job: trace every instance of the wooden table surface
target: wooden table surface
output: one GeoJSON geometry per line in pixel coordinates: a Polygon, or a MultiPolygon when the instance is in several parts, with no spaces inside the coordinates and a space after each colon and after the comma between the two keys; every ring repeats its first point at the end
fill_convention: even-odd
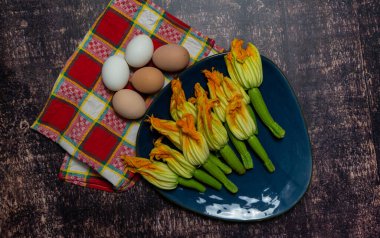
{"type": "Polygon", "coordinates": [[[270,58],[285,72],[300,102],[307,123],[313,150],[313,175],[310,189],[299,203],[289,212],[274,219],[257,223],[230,223],[203,217],[173,205],[144,183],[140,183],[125,193],[114,194],[76,186],[58,181],[57,175],[64,152],[59,146],[28,128],[41,110],[62,67],[96,18],[107,4],[108,0],[2,0],[0,4],[0,83],[1,87],[0,100],[0,236],[57,237],[93,237],[277,237],[376,237],[380,232],[380,183],[379,174],[380,152],[380,3],[375,0],[335,1],[311,1],[289,0],[285,1],[257,0],[172,1],[168,0],[154,1],[205,34],[215,38],[218,44],[227,48],[230,41],[236,36],[254,42],[265,56],[270,58]]]}

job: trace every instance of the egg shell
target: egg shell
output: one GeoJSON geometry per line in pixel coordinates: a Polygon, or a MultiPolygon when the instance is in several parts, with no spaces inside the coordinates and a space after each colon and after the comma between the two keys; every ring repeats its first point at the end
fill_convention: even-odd
{"type": "Polygon", "coordinates": [[[125,58],[128,64],[133,67],[138,68],[143,66],[147,64],[151,59],[153,54],[154,48],[151,38],[146,35],[142,34],[142,35],[135,36],[128,44],[125,51],[125,58]]]}
{"type": "Polygon", "coordinates": [[[154,93],[158,91],[163,87],[164,83],[164,77],[163,73],[159,70],[153,67],[143,67],[136,71],[131,78],[131,82],[134,88],[141,93],[150,94],[154,93]]]}
{"type": "Polygon", "coordinates": [[[130,71],[128,65],[124,59],[123,56],[119,55],[115,55],[110,57],[104,62],[104,63],[102,67],[102,78],[103,82],[107,88],[113,91],[117,91],[124,88],[127,85],[129,77],[130,71]]]}
{"type": "Polygon", "coordinates": [[[168,44],[163,46],[162,46],[155,50],[155,51],[152,58],[153,62],[159,69],[170,72],[176,72],[181,70],[188,66],[190,58],[189,51],[188,53],[187,49],[179,45],[173,44],[168,44]]]}
{"type": "Polygon", "coordinates": [[[129,89],[122,89],[114,94],[112,101],[112,104],[115,111],[116,112],[121,116],[127,119],[137,119],[141,117],[145,114],[146,110],[146,107],[145,102],[141,95],[134,91],[129,89]]]}

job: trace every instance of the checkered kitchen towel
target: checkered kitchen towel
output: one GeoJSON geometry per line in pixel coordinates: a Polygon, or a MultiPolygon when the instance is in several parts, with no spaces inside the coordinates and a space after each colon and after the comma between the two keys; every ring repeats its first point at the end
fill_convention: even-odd
{"type": "MultiPolygon", "coordinates": [[[[122,191],[132,186],[138,177],[126,169],[118,158],[122,155],[134,155],[136,135],[141,121],[122,119],[115,113],[110,103],[113,92],[107,90],[104,86],[101,79],[101,70],[103,62],[111,55],[123,52],[127,43],[135,36],[139,34],[149,35],[153,40],[155,49],[167,43],[179,44],[188,49],[192,62],[221,51],[222,49],[214,45],[214,41],[193,29],[150,1],[124,0],[112,0],[86,35],[84,39],[65,65],[56,82],[44,109],[31,127],[61,145],[67,152],[59,176],[63,180],[83,186],[91,187],[111,191],[122,191]]],[[[170,81],[171,75],[165,75],[166,83],[170,81]]],[[[153,98],[146,98],[146,104],[150,103],[153,98]]]]}

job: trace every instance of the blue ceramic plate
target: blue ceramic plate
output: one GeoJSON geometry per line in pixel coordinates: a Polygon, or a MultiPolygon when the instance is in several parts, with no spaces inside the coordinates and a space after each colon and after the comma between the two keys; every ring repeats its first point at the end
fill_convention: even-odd
{"type": "MultiPolygon", "coordinates": [[[[264,79],[260,89],[271,113],[274,118],[286,131],[285,139],[276,140],[258,119],[259,139],[276,167],[276,171],[272,174],[268,173],[259,159],[252,154],[254,162],[254,168],[241,176],[233,173],[227,177],[238,186],[239,190],[237,194],[232,194],[223,188],[219,192],[209,187],[205,193],[201,193],[181,187],[171,191],[158,190],[161,195],[182,207],[203,215],[225,220],[238,221],[256,221],[275,217],[289,210],[299,201],[306,191],[310,182],[312,170],[312,159],[310,142],[305,124],[297,99],[285,77],[278,67],[266,57],[262,57],[264,79]]],[[[214,68],[228,76],[223,57],[223,53],[205,59],[193,65],[179,75],[187,98],[193,95],[195,83],[199,82],[206,89],[206,80],[202,74],[201,70],[214,68]]],[[[147,115],[153,115],[158,118],[171,119],[169,111],[169,104],[172,93],[170,86],[166,86],[147,110],[147,115]]],[[[147,122],[143,122],[139,130],[137,138],[137,155],[148,158],[149,153],[153,147],[153,140],[160,136],[155,132],[150,130],[150,126],[147,122]]]]}

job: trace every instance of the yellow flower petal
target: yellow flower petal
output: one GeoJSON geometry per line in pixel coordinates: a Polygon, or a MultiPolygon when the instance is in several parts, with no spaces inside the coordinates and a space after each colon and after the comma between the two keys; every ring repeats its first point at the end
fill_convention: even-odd
{"type": "Polygon", "coordinates": [[[250,57],[250,65],[252,69],[255,73],[255,78],[257,87],[259,87],[261,84],[263,80],[263,73],[261,57],[259,52],[257,48],[253,44],[249,42],[247,45],[247,52],[249,53],[250,57]]]}
{"type": "Polygon", "coordinates": [[[234,39],[231,43],[231,51],[236,57],[239,63],[244,63],[244,62],[249,56],[249,55],[247,51],[243,49],[243,40],[238,39],[234,39]]]}
{"type": "Polygon", "coordinates": [[[207,98],[207,94],[205,90],[201,87],[198,82],[195,86],[195,93],[197,100],[198,122],[197,127],[198,131],[202,133],[206,140],[210,150],[218,151],[225,146],[228,142],[228,136],[227,132],[222,123],[217,117],[211,110],[215,106],[216,102],[215,100],[211,100],[207,98]]]}
{"type": "Polygon", "coordinates": [[[153,116],[150,116],[147,120],[151,125],[152,128],[156,130],[161,134],[167,137],[177,148],[181,150],[182,146],[181,147],[180,135],[180,131],[176,124],[176,122],[170,120],[160,119],[153,116]]]}
{"type": "Polygon", "coordinates": [[[225,120],[225,117],[226,109],[228,102],[224,93],[222,86],[223,76],[224,78],[223,74],[213,69],[211,70],[213,71],[205,70],[203,72],[208,81],[207,85],[210,93],[210,98],[212,99],[216,99],[220,102],[218,104],[214,106],[214,110],[217,115],[222,122],[226,121],[225,120]]]}
{"type": "Polygon", "coordinates": [[[162,160],[166,162],[170,169],[178,175],[185,178],[190,178],[192,177],[195,170],[195,167],[190,164],[181,153],[177,151],[162,143],[162,138],[157,139],[154,144],[155,146],[150,153],[150,159],[156,158],[158,160],[162,160]]]}
{"type": "Polygon", "coordinates": [[[230,129],[234,136],[240,140],[245,140],[252,136],[256,130],[256,126],[252,118],[249,114],[246,104],[243,101],[241,95],[234,95],[232,99],[231,99],[227,108],[226,119],[228,125],[230,129]]]}
{"type": "Polygon", "coordinates": [[[167,190],[176,189],[178,182],[178,176],[172,171],[171,171],[167,165],[161,162],[153,161],[148,160],[144,158],[125,156],[122,157],[127,167],[128,167],[133,171],[142,175],[144,179],[145,179],[150,183],[154,185],[159,188],[167,190]]]}
{"type": "Polygon", "coordinates": [[[229,78],[228,77],[224,77],[224,79],[222,85],[224,91],[227,98],[227,100],[229,100],[236,94],[238,94],[242,96],[243,97],[243,101],[247,104],[249,104],[250,100],[249,96],[241,86],[233,81],[229,78]]]}
{"type": "Polygon", "coordinates": [[[173,79],[171,82],[172,95],[170,105],[170,111],[172,118],[176,121],[180,118],[185,114],[189,113],[196,117],[196,109],[194,105],[186,100],[185,94],[182,88],[181,80],[177,79],[173,79]]]}
{"type": "Polygon", "coordinates": [[[231,52],[226,55],[225,60],[229,74],[231,78],[234,82],[238,82],[244,89],[249,89],[254,87],[258,87],[261,85],[263,78],[262,66],[261,57],[258,50],[252,43],[248,43],[246,49],[243,48],[243,41],[238,39],[234,39],[231,43],[231,52]]]}
{"type": "Polygon", "coordinates": [[[177,121],[177,125],[180,129],[181,135],[181,142],[183,153],[188,162],[193,165],[198,166],[202,165],[207,159],[209,155],[209,149],[206,141],[202,134],[196,130],[194,123],[194,117],[190,114],[185,114],[181,119],[177,121]]]}
{"type": "Polygon", "coordinates": [[[232,81],[235,83],[240,85],[240,80],[234,67],[232,61],[234,60],[233,56],[231,52],[230,52],[224,57],[227,68],[227,70],[232,81]]]}

